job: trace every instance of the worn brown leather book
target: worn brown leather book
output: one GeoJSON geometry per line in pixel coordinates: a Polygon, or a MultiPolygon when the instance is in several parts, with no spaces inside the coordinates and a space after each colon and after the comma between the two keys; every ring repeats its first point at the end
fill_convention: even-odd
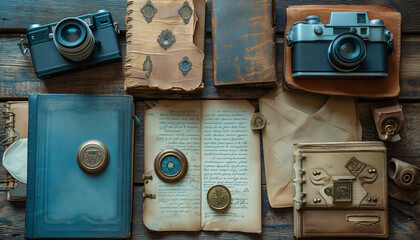
{"type": "Polygon", "coordinates": [[[394,39],[394,53],[388,57],[388,77],[356,77],[337,78],[333,77],[301,78],[296,78],[292,77],[292,48],[287,45],[287,41],[284,41],[284,50],[283,71],[285,86],[291,90],[297,90],[332,95],[341,95],[358,97],[373,98],[395,97],[399,94],[400,90],[399,82],[401,46],[401,14],[392,8],[386,6],[364,5],[306,5],[302,6],[289,6],[286,10],[286,24],[284,34],[285,40],[291,28],[295,22],[302,21],[308,16],[313,15],[320,16],[322,24],[328,24],[329,19],[331,12],[367,12],[369,20],[378,19],[383,20],[384,24],[393,35],[394,39]]]}
{"type": "Polygon", "coordinates": [[[295,188],[294,195],[294,234],[296,238],[315,237],[377,237],[386,238],[388,234],[388,194],[386,149],[383,142],[345,142],[341,143],[310,143],[295,144],[293,151],[294,155],[294,174],[293,183],[295,188]]]}
{"type": "Polygon", "coordinates": [[[275,53],[274,32],[272,24],[272,0],[257,1],[251,0],[212,0],[212,27],[214,86],[230,86],[235,85],[258,86],[276,86],[277,78],[275,64],[275,53]]]}
{"type": "MultiPolygon", "coordinates": [[[[28,101],[10,101],[6,103],[5,109],[3,112],[3,116],[5,120],[6,137],[3,141],[2,146],[5,148],[9,147],[12,143],[20,139],[28,138],[28,101]]],[[[6,186],[7,192],[7,200],[14,201],[22,201],[26,200],[26,184],[19,181],[12,177],[7,171],[7,182],[6,186]]]]}
{"type": "Polygon", "coordinates": [[[162,91],[196,91],[203,88],[202,78],[203,74],[205,19],[205,0],[174,0],[170,1],[156,0],[128,0],[126,20],[127,26],[126,39],[125,78],[125,89],[128,91],[145,90],[162,91]]]}

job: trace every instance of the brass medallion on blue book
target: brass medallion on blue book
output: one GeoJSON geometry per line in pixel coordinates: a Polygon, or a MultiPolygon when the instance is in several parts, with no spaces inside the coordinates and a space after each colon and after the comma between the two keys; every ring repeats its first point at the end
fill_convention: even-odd
{"type": "Polygon", "coordinates": [[[130,96],[90,95],[41,95],[35,94],[29,96],[28,184],[28,190],[26,216],[25,237],[30,238],[125,238],[130,236],[131,220],[132,150],[133,118],[133,100],[130,96]]]}

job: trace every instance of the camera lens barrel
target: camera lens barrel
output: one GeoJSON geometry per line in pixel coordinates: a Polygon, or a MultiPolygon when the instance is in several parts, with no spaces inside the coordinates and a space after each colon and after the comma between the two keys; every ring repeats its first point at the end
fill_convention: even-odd
{"type": "Polygon", "coordinates": [[[93,34],[90,28],[87,23],[82,20],[78,18],[67,18],[62,20],[56,25],[53,36],[53,40],[56,47],[61,54],[66,58],[72,61],[77,62],[84,60],[90,56],[94,49],[95,43],[95,39],[93,34]]]}
{"type": "Polygon", "coordinates": [[[353,71],[358,68],[365,58],[367,54],[366,51],[366,46],[363,39],[355,34],[349,33],[345,33],[336,37],[331,43],[328,50],[328,58],[332,66],[337,70],[343,72],[349,72],[353,71]]]}

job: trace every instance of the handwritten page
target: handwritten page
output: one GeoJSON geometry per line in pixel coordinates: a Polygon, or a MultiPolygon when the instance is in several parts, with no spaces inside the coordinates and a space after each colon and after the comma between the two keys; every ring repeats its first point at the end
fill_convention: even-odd
{"type": "Polygon", "coordinates": [[[251,130],[250,123],[254,110],[253,106],[247,101],[203,101],[202,125],[201,132],[202,138],[201,145],[202,201],[202,209],[201,222],[203,230],[223,231],[261,232],[261,200],[260,151],[259,132],[254,132],[251,130]],[[232,200],[229,208],[224,212],[217,212],[211,209],[207,202],[207,192],[211,186],[220,184],[225,186],[230,190],[232,200]]]}
{"type": "Polygon", "coordinates": [[[157,195],[155,199],[145,197],[143,219],[145,226],[152,230],[161,231],[197,231],[201,230],[226,231],[261,232],[261,198],[260,153],[259,132],[253,132],[250,127],[250,122],[255,108],[247,101],[223,101],[210,100],[206,101],[160,101],[145,113],[145,175],[151,175],[154,179],[145,181],[145,193],[157,195]],[[189,164],[187,174],[179,183],[167,183],[160,180],[154,170],[154,161],[159,152],[169,148],[174,148],[183,152],[186,156],[189,164]],[[225,212],[217,212],[211,209],[207,202],[207,192],[211,186],[219,184],[226,186],[231,192],[231,205],[225,212]]]}
{"type": "Polygon", "coordinates": [[[160,101],[157,105],[146,111],[145,118],[145,175],[151,175],[154,180],[145,180],[145,193],[156,194],[156,199],[144,198],[144,205],[143,220],[146,227],[152,230],[161,231],[198,231],[201,229],[200,222],[200,203],[201,199],[200,182],[200,137],[201,101],[160,101]],[[188,160],[188,169],[187,174],[180,182],[169,184],[160,180],[154,170],[154,161],[159,152],[169,148],[174,148],[183,152],[188,160]]]}

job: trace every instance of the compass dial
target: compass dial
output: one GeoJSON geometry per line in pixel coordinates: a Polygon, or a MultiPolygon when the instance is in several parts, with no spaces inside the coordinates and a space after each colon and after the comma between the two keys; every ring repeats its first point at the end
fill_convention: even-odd
{"type": "Polygon", "coordinates": [[[156,156],[155,161],[154,167],[157,175],[161,180],[165,182],[172,183],[180,181],[186,174],[188,169],[188,162],[184,154],[180,151],[176,149],[166,149],[161,152],[156,156]]]}

